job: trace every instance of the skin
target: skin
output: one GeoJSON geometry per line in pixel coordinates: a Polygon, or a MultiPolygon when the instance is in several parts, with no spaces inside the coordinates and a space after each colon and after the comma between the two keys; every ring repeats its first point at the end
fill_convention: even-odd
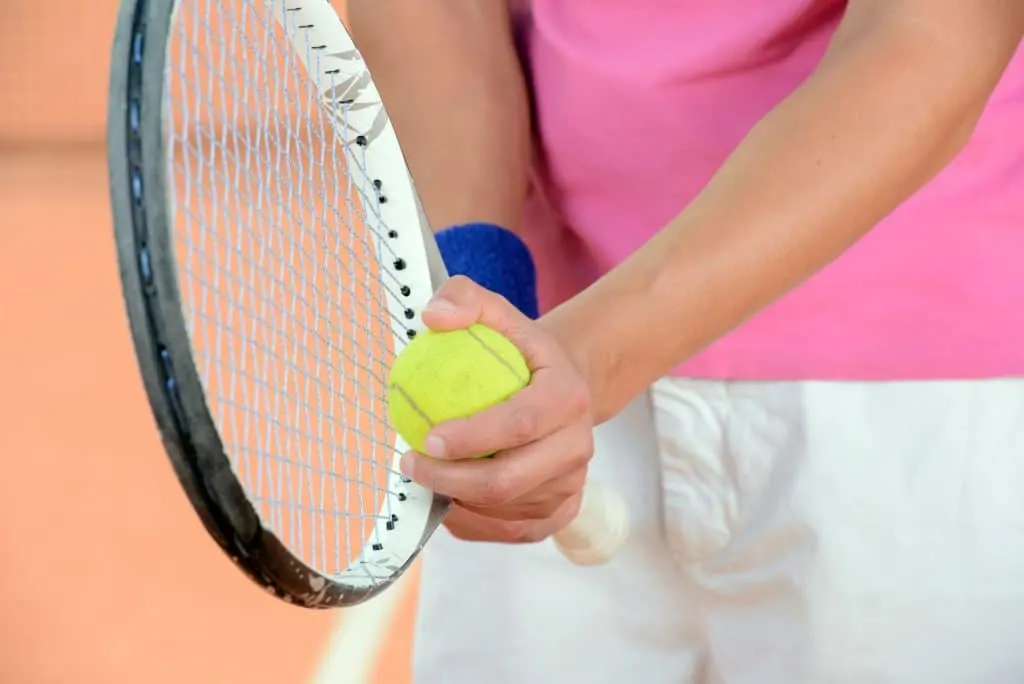
{"type": "MultiPolygon", "coordinates": [[[[456,537],[472,540],[533,543],[554,533],[575,516],[593,447],[592,426],[610,418],[644,388],[830,263],[948,164],[966,143],[987,101],[1024,34],[1024,0],[854,0],[817,71],[754,128],[698,196],[641,249],[586,290],[535,322],[528,320],[501,298],[460,277],[447,282],[423,313],[424,323],[437,330],[459,329],[479,320],[507,335],[523,350],[535,374],[531,385],[504,403],[469,418],[436,426],[428,442],[428,455],[407,453],[401,466],[408,476],[455,499],[458,505],[445,524],[456,537]],[[498,451],[494,460],[471,460],[474,455],[498,451]],[[598,324],[614,317],[616,326],[598,324]]],[[[493,0],[420,0],[416,3],[349,0],[353,28],[402,139],[429,217],[435,227],[482,220],[517,229],[526,186],[530,130],[523,80],[515,60],[504,7],[493,0]]]]}

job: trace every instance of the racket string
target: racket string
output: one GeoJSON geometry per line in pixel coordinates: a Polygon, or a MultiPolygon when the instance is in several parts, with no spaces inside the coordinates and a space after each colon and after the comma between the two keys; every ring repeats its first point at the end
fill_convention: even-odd
{"type": "MultiPolygon", "coordinates": [[[[394,260],[400,258],[386,239],[387,231],[391,229],[381,211],[380,194],[364,186],[357,189],[361,197],[364,214],[364,218],[370,217],[366,207],[372,207],[374,211],[372,217],[384,230],[367,226],[377,239],[373,242],[379,247],[387,251],[394,260]]],[[[373,181],[381,179],[372,179],[366,164],[365,149],[353,140],[339,140],[334,142],[350,150],[352,146],[360,148],[360,153],[363,158],[361,163],[356,163],[361,175],[366,177],[372,187],[373,181]]],[[[237,92],[237,87],[226,78],[220,74],[219,67],[213,65],[207,60],[203,60],[203,65],[211,75],[210,80],[215,80],[225,87],[232,88],[237,92]]],[[[331,102],[331,112],[335,111],[338,104],[342,105],[342,113],[340,117],[333,115],[340,120],[343,128],[348,129],[354,128],[349,121],[347,113],[351,105],[347,103],[331,102]]],[[[191,48],[197,58],[201,58],[202,54],[194,44],[191,48]]],[[[319,136],[319,140],[326,141],[326,136],[319,136]]],[[[286,125],[281,127],[290,132],[290,128],[286,125]]],[[[277,123],[286,123],[278,117],[277,123]]],[[[208,96],[208,101],[215,99],[208,96]]],[[[274,130],[267,127],[268,132],[274,130]]],[[[220,47],[226,47],[221,42],[220,47]]],[[[393,277],[392,272],[387,274],[393,277]]],[[[318,94],[316,100],[320,99],[318,94]]]]}
{"type": "MultiPolygon", "coordinates": [[[[351,129],[349,105],[321,96],[337,87],[333,74],[324,85],[309,76],[323,73],[318,54],[290,19],[271,16],[271,11],[287,12],[281,1],[191,0],[182,4],[171,52],[176,55],[166,107],[176,247],[180,250],[179,284],[189,317],[189,333],[216,424],[238,475],[269,526],[302,559],[326,574],[343,572],[380,526],[371,523],[392,519],[390,503],[396,499],[393,433],[383,420],[387,370],[400,332],[408,325],[395,306],[406,297],[383,205],[383,185],[371,175],[365,147],[345,137],[351,129]],[[309,74],[291,52],[305,41],[309,74]]],[[[380,574],[369,567],[359,570],[374,578],[380,574]]]]}
{"type": "MultiPolygon", "coordinates": [[[[380,249],[388,250],[391,258],[396,259],[400,258],[390,245],[387,239],[387,231],[392,230],[381,212],[380,197],[375,191],[371,192],[367,187],[357,189],[361,196],[363,211],[363,218],[371,217],[366,208],[370,207],[374,209],[372,217],[384,230],[367,225],[368,230],[372,232],[376,238],[373,242],[380,249]]],[[[208,84],[211,84],[215,80],[223,86],[232,89],[236,96],[233,101],[237,103],[240,98],[237,97],[237,86],[229,79],[221,75],[224,70],[223,66],[214,66],[207,60],[201,60],[209,75],[208,84]]],[[[361,163],[356,163],[362,176],[369,180],[370,184],[379,179],[370,179],[370,174],[367,168],[365,147],[351,141],[342,140],[336,142],[349,150],[354,144],[359,149],[362,157],[361,163]]],[[[342,121],[342,127],[348,129],[353,128],[348,118],[348,111],[351,105],[347,103],[341,103],[343,114],[339,117],[334,116],[342,121]]],[[[191,51],[198,60],[203,56],[195,45],[190,45],[191,51]]],[[[398,278],[389,270],[384,270],[386,275],[398,282],[398,278]]],[[[262,125],[259,130],[273,132],[273,128],[262,125]]],[[[276,140],[275,148],[288,147],[288,145],[280,145],[281,140],[276,140]]],[[[233,31],[232,35],[244,36],[244,31],[233,31]]],[[[285,124],[280,127],[291,133],[291,128],[285,124]]],[[[286,124],[278,115],[275,123],[286,124]]],[[[211,144],[216,145],[216,138],[210,136],[211,144]]],[[[321,141],[326,141],[326,135],[317,136],[321,141]]],[[[218,45],[222,48],[227,46],[220,40],[218,45]]],[[[323,126],[322,117],[316,117],[320,122],[322,130],[323,126]]],[[[332,106],[332,114],[338,103],[334,102],[332,106]]],[[[213,101],[214,97],[210,95],[206,101],[213,101]]],[[[369,241],[363,241],[364,246],[369,246],[369,241]]],[[[332,74],[332,85],[328,90],[334,90],[332,74]]],[[[395,295],[396,300],[400,300],[400,295],[395,295]]],[[[311,89],[318,100],[315,89],[311,89]]],[[[268,35],[273,34],[272,30],[267,32],[268,35]]],[[[212,84],[207,88],[212,90],[212,84]]],[[[297,157],[298,161],[301,161],[301,157],[297,157]]],[[[336,217],[340,219],[340,212],[336,217]]],[[[242,4],[249,7],[248,3],[242,4]]],[[[333,160],[337,161],[336,155],[333,160]]],[[[261,149],[258,145],[257,149],[261,149]]]]}
{"type": "MultiPolygon", "coordinates": [[[[200,251],[196,251],[191,258],[195,261],[208,262],[209,267],[215,269],[219,273],[231,272],[228,267],[218,265],[217,261],[200,251]]],[[[257,269],[263,275],[273,280],[276,285],[287,287],[288,283],[284,279],[274,276],[272,272],[266,269],[257,269]]],[[[233,243],[237,245],[239,237],[234,241],[230,242],[224,241],[225,248],[232,254],[239,256],[244,256],[241,247],[232,247],[233,243]]],[[[393,313],[390,309],[386,309],[385,315],[394,323],[403,325],[407,322],[393,313]]],[[[366,314],[378,323],[385,323],[384,316],[367,308],[366,314]]],[[[257,294],[255,286],[251,283],[240,285],[249,294],[257,294]]],[[[297,301],[308,306],[313,306],[309,299],[301,295],[296,294],[297,301]]],[[[299,270],[293,265],[287,268],[296,278],[303,278],[299,270]]],[[[185,211],[193,218],[200,220],[200,217],[190,211],[190,209],[186,204],[185,211]]],[[[195,248],[193,242],[186,238],[182,240],[191,248],[195,248]]],[[[254,239],[258,237],[255,232],[250,230],[249,237],[254,239]]],[[[280,311],[280,305],[267,304],[275,307],[280,311]]],[[[220,238],[212,237],[213,241],[218,241],[220,238]]]]}
{"type": "MultiPolygon", "coordinates": [[[[397,302],[402,302],[406,295],[392,289],[394,284],[402,287],[401,280],[389,269],[384,269],[381,273],[387,276],[390,282],[381,284],[387,293],[397,302]]],[[[220,152],[222,160],[235,160],[234,155],[221,145],[217,143],[216,139],[210,138],[210,147],[216,149],[220,152]]],[[[301,223],[301,218],[293,213],[284,203],[279,202],[279,207],[292,222],[301,223]]],[[[201,150],[197,148],[187,140],[182,140],[182,144],[190,147],[198,158],[201,154],[201,150]]],[[[392,314],[389,307],[384,307],[394,322],[405,325],[406,321],[392,314]]],[[[385,234],[377,230],[373,230],[382,243],[386,243],[385,234]]],[[[364,281],[356,280],[357,285],[362,288],[370,290],[364,281]]],[[[346,262],[342,261],[334,254],[329,253],[341,266],[345,266],[346,262]]],[[[249,225],[252,221],[251,216],[249,221],[240,222],[239,228],[249,225]]],[[[240,203],[237,190],[237,185],[235,185],[236,204],[240,203]]],[[[343,223],[340,212],[333,216],[343,223]]],[[[397,259],[397,254],[389,247],[393,256],[397,259]]],[[[249,232],[253,235],[255,232],[250,227],[249,232]]],[[[312,253],[307,252],[306,256],[313,257],[312,253]]],[[[369,218],[369,214],[364,214],[364,219],[369,218]]],[[[355,276],[354,272],[350,270],[349,275],[355,276]]],[[[203,191],[203,185],[199,184],[199,189],[203,191]]],[[[275,198],[281,197],[279,193],[275,198]]]]}

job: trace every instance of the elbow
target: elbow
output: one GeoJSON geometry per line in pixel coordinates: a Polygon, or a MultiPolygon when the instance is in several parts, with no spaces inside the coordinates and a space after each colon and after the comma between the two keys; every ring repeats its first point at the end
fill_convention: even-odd
{"type": "Polygon", "coordinates": [[[893,102],[903,99],[906,110],[916,110],[916,119],[924,125],[923,140],[934,140],[935,151],[951,159],[967,144],[1020,44],[1024,22],[1024,9],[1010,16],[995,11],[990,0],[974,0],[948,4],[944,12],[923,12],[919,3],[860,0],[854,3],[836,35],[823,64],[846,61],[846,57],[871,62],[876,73],[887,73],[889,87],[902,92],[893,94],[893,102]]]}

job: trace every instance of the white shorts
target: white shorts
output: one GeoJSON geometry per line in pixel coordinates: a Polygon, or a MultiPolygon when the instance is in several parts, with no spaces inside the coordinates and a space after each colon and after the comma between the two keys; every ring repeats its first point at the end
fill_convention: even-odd
{"type": "Polygon", "coordinates": [[[520,547],[459,542],[441,531],[425,554],[415,655],[416,684],[929,684],[1023,684],[1024,668],[1024,380],[895,383],[725,382],[665,379],[599,430],[592,479],[614,483],[630,503],[634,530],[628,546],[608,567],[576,569],[561,558],[550,543],[520,547]]]}

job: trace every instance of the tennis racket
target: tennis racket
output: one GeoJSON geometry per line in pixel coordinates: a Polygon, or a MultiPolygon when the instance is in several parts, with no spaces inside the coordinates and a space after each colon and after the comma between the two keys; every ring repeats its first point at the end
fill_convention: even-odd
{"type": "MultiPolygon", "coordinates": [[[[393,358],[421,328],[419,311],[448,276],[418,200],[399,145],[372,78],[339,17],[327,0],[135,0],[122,2],[113,54],[109,118],[109,160],[113,213],[124,300],[143,381],[167,453],[189,499],[212,538],[247,575],[278,597],[310,609],[354,605],[384,590],[408,568],[450,508],[450,501],[401,476],[396,465],[406,446],[386,421],[386,377],[393,358]]],[[[629,518],[622,500],[609,489],[593,484],[586,487],[580,515],[554,539],[568,560],[583,565],[607,562],[626,539],[629,518]]]]}

